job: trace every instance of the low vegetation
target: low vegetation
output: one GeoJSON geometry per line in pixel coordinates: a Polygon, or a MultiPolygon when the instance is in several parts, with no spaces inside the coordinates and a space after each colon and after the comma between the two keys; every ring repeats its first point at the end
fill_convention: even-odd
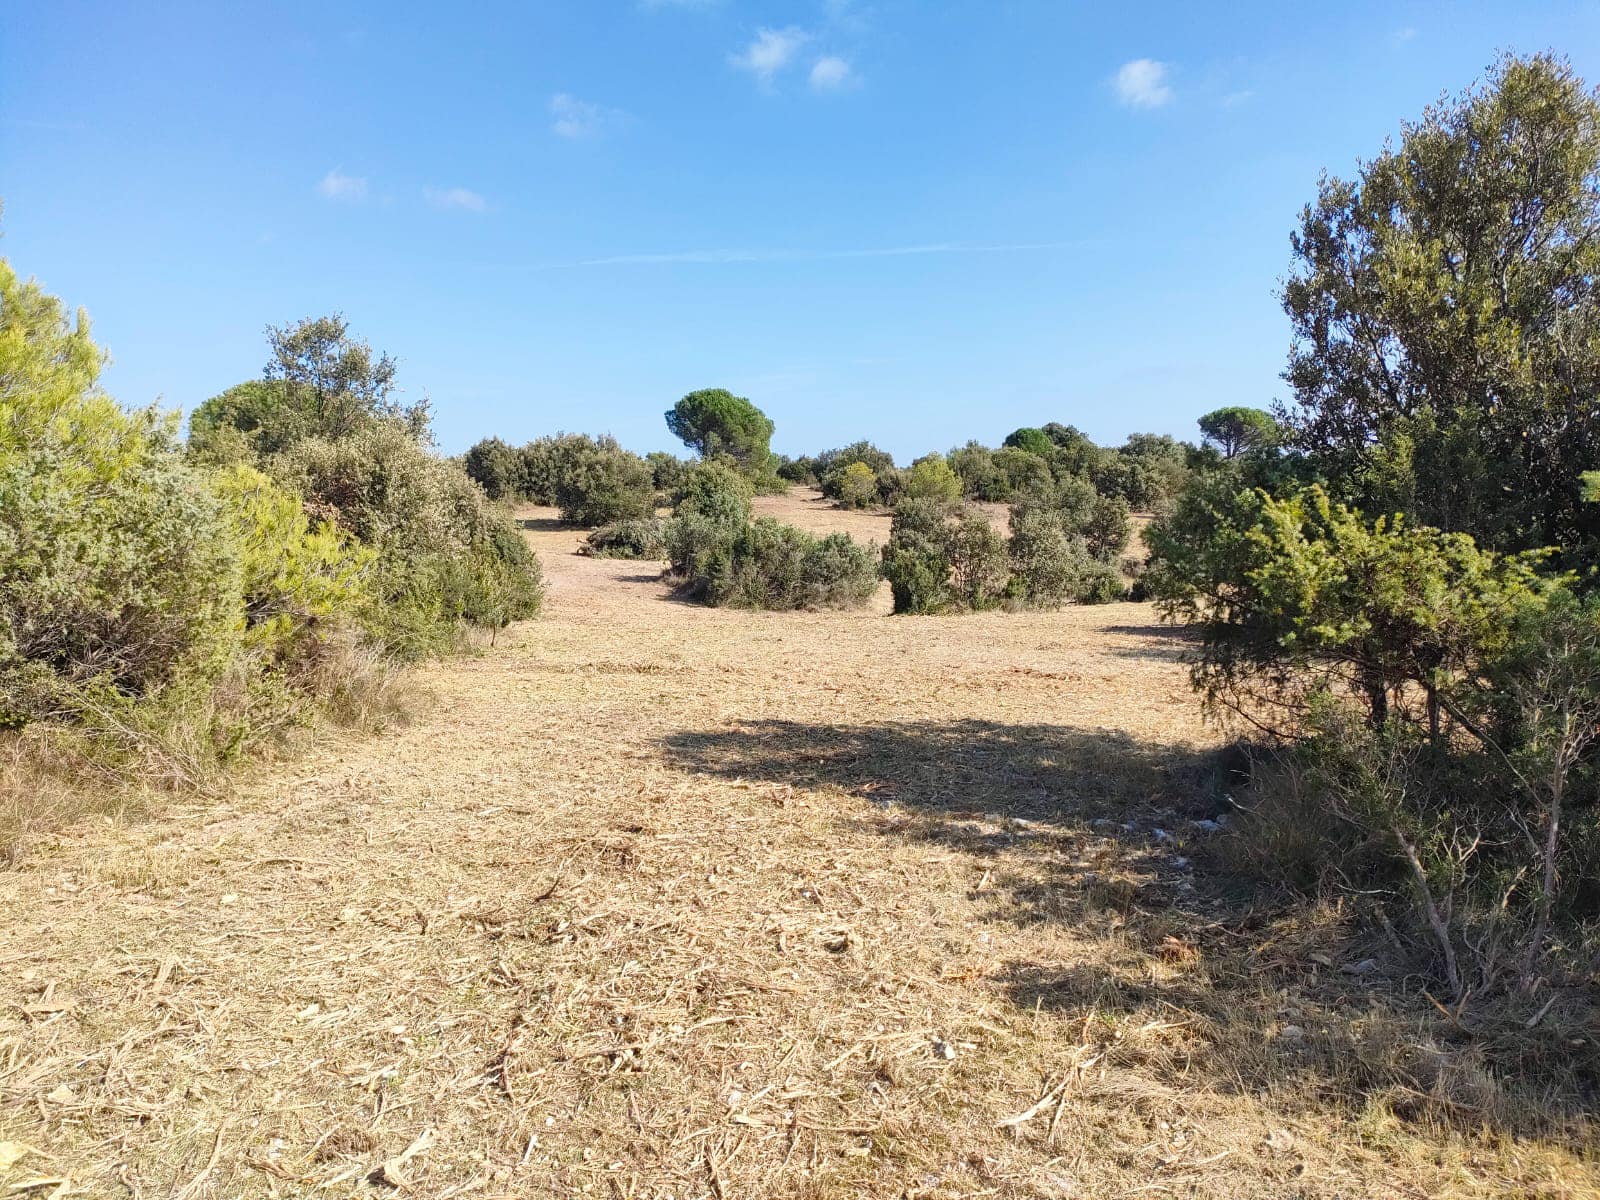
{"type": "Polygon", "coordinates": [[[1592,571],[1600,529],[1582,477],[1600,454],[1600,416],[1588,400],[1575,407],[1571,381],[1600,379],[1600,308],[1594,288],[1600,257],[1600,104],[1557,59],[1502,60],[1484,87],[1432,108],[1352,181],[1329,179],[1304,217],[1284,301],[1297,335],[1288,376],[1295,393],[1269,436],[1257,422],[1217,421],[1206,431],[1222,453],[1148,535],[1154,555],[1147,582],[1169,615],[1198,636],[1193,679],[1213,707],[1246,723],[1258,741],[1258,771],[1241,800],[1240,861],[1271,881],[1340,900],[1384,931],[1429,989],[1447,999],[1454,1027],[1548,1062],[1570,1100],[1600,1076],[1592,1041],[1571,1032],[1592,1017],[1600,955],[1600,745],[1600,609],[1592,571]]]}
{"type": "MultiPolygon", "coordinates": [[[[538,564],[518,533],[469,480],[425,448],[426,409],[401,410],[388,402],[394,366],[351,339],[336,317],[272,332],[274,359],[266,379],[227,391],[197,411],[187,448],[172,416],[124,410],[97,386],[103,356],[82,314],[70,321],[59,303],[0,263],[0,722],[14,768],[7,789],[45,788],[28,763],[59,775],[194,786],[216,768],[321,717],[379,724],[397,709],[391,664],[453,647],[469,624],[496,628],[536,612],[541,594],[538,564]]],[[[8,804],[5,818],[24,829],[59,815],[8,804]]]]}

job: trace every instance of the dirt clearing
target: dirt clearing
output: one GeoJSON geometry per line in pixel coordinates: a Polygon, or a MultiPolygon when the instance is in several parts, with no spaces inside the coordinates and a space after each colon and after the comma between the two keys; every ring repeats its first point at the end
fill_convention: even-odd
{"type": "MultiPolygon", "coordinates": [[[[1417,1026],[1379,1003],[1380,982],[1343,973],[1338,933],[1281,923],[1196,870],[1219,766],[1176,657],[1181,645],[1145,605],[918,619],[859,613],[744,614],[676,602],[648,564],[577,557],[581,536],[535,510],[526,524],[551,582],[547,616],[511,631],[494,651],[426,671],[434,705],[409,729],[334,746],[241,783],[235,795],[138,824],[84,826],[39,845],[0,881],[0,1187],[19,1195],[182,1197],[342,1196],[955,1197],[1592,1195],[1596,1172],[1570,1139],[1515,1141],[1491,1102],[1445,1123],[1406,1057],[1439,1053],[1417,1026]]],[[[790,521],[884,541],[886,517],[838,513],[798,493],[761,504],[790,521]]],[[[1458,1107],[1469,1090],[1442,1077],[1439,1095],[1458,1107]]]]}

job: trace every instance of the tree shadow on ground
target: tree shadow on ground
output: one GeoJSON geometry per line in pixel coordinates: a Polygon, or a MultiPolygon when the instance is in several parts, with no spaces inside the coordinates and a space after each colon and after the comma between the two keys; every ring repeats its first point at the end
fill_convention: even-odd
{"type": "Polygon", "coordinates": [[[523,530],[531,532],[552,533],[565,531],[580,528],[564,521],[557,517],[521,517],[516,519],[517,523],[523,530]]]}
{"type": "Polygon", "coordinates": [[[1188,660],[1189,654],[1198,644],[1198,639],[1186,630],[1176,626],[1160,624],[1120,625],[1106,626],[1104,633],[1147,639],[1147,644],[1133,647],[1109,647],[1108,652],[1114,657],[1140,659],[1173,663],[1182,663],[1188,660]]]}
{"type": "Polygon", "coordinates": [[[1342,912],[1251,883],[1215,866],[1214,840],[1230,836],[1210,825],[1242,765],[1233,752],[1145,742],[1115,730],[970,720],[839,725],[763,719],[715,731],[680,731],[664,740],[668,760],[690,773],[857,794],[883,807],[839,818],[880,835],[932,843],[975,857],[987,880],[985,918],[1024,926],[1050,924],[1090,936],[1103,934],[1103,952],[1086,961],[1015,958],[990,975],[1019,1009],[1054,1011],[1115,1030],[1116,1054],[1130,1060],[1172,1054],[1175,1072],[1198,1071],[1217,1090],[1252,1092],[1292,1085],[1358,1112],[1375,1102],[1404,1119],[1546,1137],[1575,1146],[1593,1134],[1576,1109],[1525,1103],[1542,1085],[1531,1067],[1522,1079],[1516,1057],[1494,1061],[1437,1015],[1403,957],[1384,953],[1373,931],[1342,912]]]}

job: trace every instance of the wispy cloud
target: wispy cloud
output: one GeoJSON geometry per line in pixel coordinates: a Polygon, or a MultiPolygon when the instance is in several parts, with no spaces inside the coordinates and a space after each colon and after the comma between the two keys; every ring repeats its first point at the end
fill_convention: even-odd
{"type": "Polygon", "coordinates": [[[1392,45],[1397,47],[1411,41],[1416,38],[1419,32],[1417,28],[1410,26],[1394,29],[1389,36],[1389,40],[1392,45]]]}
{"type": "Polygon", "coordinates": [[[453,187],[442,189],[428,187],[423,189],[423,195],[426,202],[435,208],[480,213],[487,211],[487,201],[481,194],[463,187],[453,187]]]}
{"type": "Polygon", "coordinates": [[[552,131],[564,138],[579,139],[597,136],[609,128],[625,121],[628,116],[620,110],[581,100],[567,93],[559,93],[551,97],[549,108],[552,118],[552,131]]]}
{"type": "Polygon", "coordinates": [[[850,249],[721,249],[614,255],[577,261],[566,265],[587,267],[594,266],[680,264],[732,264],[898,257],[949,254],[981,254],[1060,250],[1082,246],[1080,241],[1029,243],[963,243],[949,242],[850,249]]]}
{"type": "Polygon", "coordinates": [[[817,59],[811,69],[809,77],[811,88],[820,91],[840,90],[853,84],[857,78],[849,62],[841,57],[829,55],[817,59]]]}
{"type": "Polygon", "coordinates": [[[364,177],[348,175],[337,167],[328,171],[317,186],[318,193],[327,199],[343,202],[360,202],[368,196],[368,180],[364,177]]]}
{"type": "Polygon", "coordinates": [[[1145,57],[1125,63],[1117,71],[1113,81],[1118,100],[1127,107],[1151,109],[1165,105],[1172,98],[1172,90],[1167,82],[1168,68],[1166,64],[1145,57]]]}
{"type": "Polygon", "coordinates": [[[760,28],[756,36],[743,51],[730,57],[731,64],[750,73],[763,83],[770,83],[775,76],[792,62],[800,49],[810,40],[810,35],[798,27],[791,26],[783,29],[760,28]]]}

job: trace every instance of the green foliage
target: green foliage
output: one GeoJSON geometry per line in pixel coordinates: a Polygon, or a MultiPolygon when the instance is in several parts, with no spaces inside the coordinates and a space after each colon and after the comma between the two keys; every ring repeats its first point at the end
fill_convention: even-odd
{"type": "Polygon", "coordinates": [[[1291,445],[1311,458],[1339,498],[1374,512],[1402,511],[1424,523],[1469,533],[1484,546],[1511,551],[1558,545],[1564,563],[1582,568],[1600,561],[1600,512],[1581,501],[1581,473],[1600,461],[1600,409],[1588,400],[1600,384],[1600,102],[1561,58],[1501,58],[1482,85],[1431,107],[1349,180],[1327,178],[1293,238],[1295,265],[1282,297],[1296,336],[1287,374],[1295,399],[1283,416],[1291,445]]]}
{"type": "Polygon", "coordinates": [[[983,514],[965,505],[933,500],[906,499],[896,506],[890,539],[883,551],[883,575],[890,581],[896,613],[935,613],[955,609],[977,610],[996,606],[1003,598],[1010,575],[1005,543],[983,514]]]}
{"type": "Polygon", "coordinates": [[[650,469],[653,486],[660,496],[673,496],[681,486],[685,472],[689,469],[689,464],[673,455],[662,451],[653,451],[645,455],[645,460],[650,469]]]}
{"type": "Polygon", "coordinates": [[[929,455],[915,461],[904,474],[901,493],[908,498],[954,501],[962,496],[962,481],[944,457],[939,455],[929,455]]]}
{"type": "MultiPolygon", "coordinates": [[[[329,524],[309,519],[302,501],[237,458],[253,452],[250,432],[220,421],[213,427],[238,433],[232,464],[203,472],[175,441],[175,423],[150,412],[126,413],[95,387],[100,357],[82,317],[69,325],[59,304],[0,266],[0,725],[36,724],[93,753],[102,769],[137,769],[195,780],[213,763],[320,710],[353,713],[362,687],[380,688],[381,670],[359,665],[350,648],[360,621],[373,609],[377,556],[329,524]]],[[[232,413],[249,411],[250,393],[234,393],[232,413]]]]}
{"type": "Polygon", "coordinates": [[[579,553],[594,557],[643,560],[660,560],[667,557],[666,522],[656,517],[642,519],[628,519],[603,526],[588,535],[579,553]]]}
{"type": "Polygon", "coordinates": [[[864,508],[876,503],[879,495],[878,480],[871,467],[864,462],[854,461],[830,476],[830,491],[841,505],[848,508],[864,508]]]}
{"type": "Polygon", "coordinates": [[[1242,406],[1231,406],[1214,410],[1198,418],[1198,425],[1207,442],[1215,445],[1225,459],[1231,459],[1242,453],[1276,446],[1280,436],[1278,424],[1271,414],[1259,409],[1242,406]]]}
{"type": "Polygon", "coordinates": [[[1101,603],[1122,599],[1127,591],[1113,562],[1121,547],[1107,555],[1103,543],[1096,551],[1083,530],[1094,529],[1097,515],[1103,520],[1106,509],[1121,517],[1124,544],[1126,539],[1126,511],[1119,499],[1093,496],[1075,521],[1076,507],[1051,504],[1048,498],[1036,498],[1012,506],[1008,550],[1012,575],[1008,587],[1008,596],[1030,607],[1055,608],[1067,603],[1101,603]]]}
{"type": "Polygon", "coordinates": [[[768,518],[760,518],[744,526],[705,557],[703,573],[687,578],[686,590],[713,605],[774,610],[858,606],[868,600],[878,584],[878,571],[872,552],[841,533],[819,539],[806,532],[768,518]]]}
{"type": "Polygon", "coordinates": [[[487,438],[473,445],[464,455],[463,467],[467,475],[481,486],[490,500],[510,500],[524,497],[527,492],[527,481],[523,453],[498,438],[487,438]]]}
{"type": "Polygon", "coordinates": [[[1183,444],[1166,435],[1136,434],[1129,437],[1123,446],[1113,451],[1102,451],[1092,466],[1091,476],[1097,489],[1104,494],[1121,496],[1134,511],[1151,512],[1163,510],[1180,494],[1189,481],[1188,450],[1183,444]]]}
{"type": "Polygon", "coordinates": [[[704,459],[724,454],[736,461],[741,469],[754,477],[772,474],[770,440],[774,430],[773,422],[750,401],[722,389],[704,389],[686,394],[665,416],[670,431],[704,459]]]}
{"type": "Polygon", "coordinates": [[[999,480],[991,498],[1005,500],[1024,492],[1048,489],[1054,477],[1049,462],[1045,457],[1018,447],[1004,447],[993,454],[992,463],[999,480]]]}
{"type": "Polygon", "coordinates": [[[554,483],[554,498],[564,521],[583,526],[597,526],[624,520],[647,518],[654,514],[655,490],[651,468],[643,459],[623,449],[610,437],[596,440],[584,438],[564,440],[554,483]]]}
{"type": "Polygon", "coordinates": [[[819,487],[823,494],[845,507],[868,507],[875,503],[891,503],[900,488],[900,478],[891,455],[864,441],[859,441],[848,446],[820,454],[815,461],[815,469],[820,479],[819,487]],[[865,471],[851,468],[864,467],[865,471]]]}
{"type": "Polygon", "coordinates": [[[313,528],[299,497],[273,483],[266,475],[250,466],[235,463],[210,479],[210,488],[220,501],[223,518],[236,537],[244,642],[248,647],[266,652],[277,663],[307,652],[308,644],[341,620],[354,620],[371,606],[369,587],[377,556],[372,549],[355,544],[347,534],[325,522],[313,528]]]}
{"type": "Polygon", "coordinates": [[[1008,482],[994,461],[994,452],[975,441],[970,441],[963,446],[953,450],[947,456],[950,466],[961,482],[962,494],[971,499],[987,501],[1004,501],[1008,496],[1008,482]]]}
{"type": "Polygon", "coordinates": [[[514,525],[491,506],[482,489],[451,464],[429,453],[402,424],[385,420],[338,439],[309,438],[267,461],[268,474],[300,494],[310,515],[332,521],[378,553],[373,590],[377,601],[367,618],[368,626],[390,652],[407,659],[444,651],[454,645],[462,622],[494,628],[536,613],[541,595],[538,565],[514,525]]]}
{"type": "Polygon", "coordinates": [[[1149,538],[1155,556],[1145,581],[1167,616],[1198,630],[1203,642],[1194,677],[1209,699],[1248,711],[1303,706],[1310,681],[1338,680],[1357,689],[1375,723],[1382,723],[1408,683],[1435,698],[1504,644],[1520,610],[1553,586],[1535,573],[1541,554],[1502,556],[1477,548],[1470,537],[1409,524],[1399,517],[1367,523],[1360,514],[1334,502],[1317,486],[1277,499],[1260,490],[1230,494],[1221,486],[1194,489],[1171,517],[1152,526],[1149,538]]]}
{"type": "Polygon", "coordinates": [[[202,403],[190,414],[188,441],[191,454],[202,461],[220,465],[236,462],[253,462],[282,449],[308,432],[305,415],[289,408],[282,383],[263,380],[251,380],[237,385],[202,403]]]}
{"type": "Polygon", "coordinates": [[[778,455],[775,470],[778,477],[786,482],[794,484],[814,486],[819,482],[816,458],[809,456],[803,456],[796,458],[778,455]]]}
{"type": "Polygon", "coordinates": [[[741,526],[749,521],[753,488],[748,478],[725,462],[709,461],[694,465],[685,472],[675,499],[675,516],[699,516],[732,526],[741,526]]]}
{"type": "Polygon", "coordinates": [[[1041,428],[1023,427],[1012,432],[1003,440],[1003,447],[1020,449],[1048,460],[1057,445],[1041,428]]]}

